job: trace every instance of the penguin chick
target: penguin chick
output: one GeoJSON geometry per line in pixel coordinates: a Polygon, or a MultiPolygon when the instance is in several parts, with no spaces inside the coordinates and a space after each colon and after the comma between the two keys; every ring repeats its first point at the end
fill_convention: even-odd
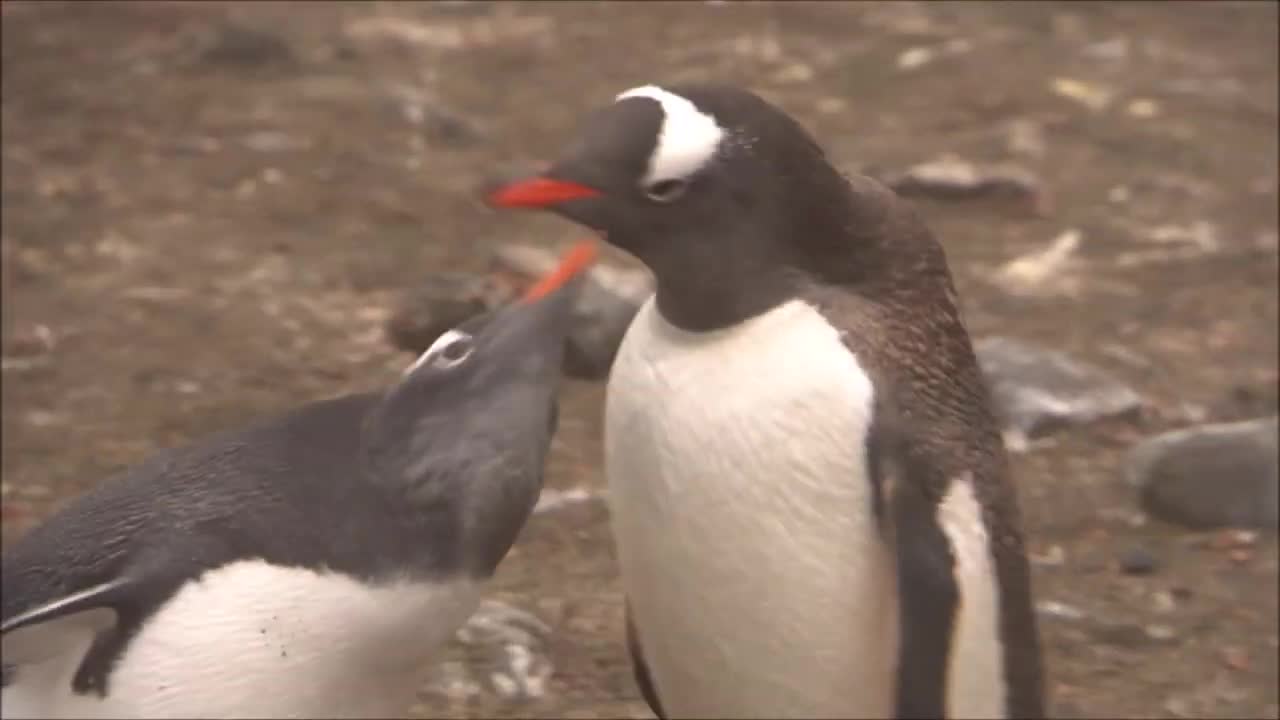
{"type": "Polygon", "coordinates": [[[402,715],[412,702],[426,665],[476,609],[485,583],[509,549],[536,503],[555,422],[556,392],[579,269],[590,262],[591,246],[578,246],[560,269],[523,301],[444,333],[387,391],[327,400],[177,449],[167,450],[96,486],[10,546],[3,555],[3,710],[5,718],[211,717],[390,717],[402,715]]]}

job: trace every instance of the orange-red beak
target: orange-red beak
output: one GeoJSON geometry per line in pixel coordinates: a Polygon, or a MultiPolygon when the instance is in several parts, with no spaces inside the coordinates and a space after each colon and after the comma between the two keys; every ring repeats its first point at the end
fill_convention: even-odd
{"type": "Polygon", "coordinates": [[[563,255],[557,268],[542,278],[526,291],[522,299],[525,302],[532,302],[542,298],[563,286],[590,267],[596,259],[597,249],[595,242],[589,238],[577,242],[563,255]]]}
{"type": "Polygon", "coordinates": [[[567,201],[600,196],[601,192],[593,188],[571,182],[542,177],[534,177],[507,184],[489,192],[487,196],[488,203],[497,207],[512,208],[544,208],[567,201]]]}

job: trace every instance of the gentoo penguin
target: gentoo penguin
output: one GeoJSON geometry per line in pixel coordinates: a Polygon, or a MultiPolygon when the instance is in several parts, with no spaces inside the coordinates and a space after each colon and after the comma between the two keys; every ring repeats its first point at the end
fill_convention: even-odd
{"type": "Polygon", "coordinates": [[[536,502],[555,421],[556,391],[576,283],[535,301],[589,258],[592,246],[579,246],[557,275],[532,290],[529,299],[444,333],[385,393],[353,395],[307,405],[288,414],[158,455],[101,484],[5,549],[3,557],[3,660],[6,671],[0,706],[5,718],[400,717],[412,703],[424,666],[476,608],[484,582],[507,552],[536,502]]]}
{"type": "Polygon", "coordinates": [[[611,370],[606,407],[606,473],[638,682],[656,714],[674,717],[1043,717],[1041,656],[1019,514],[1003,447],[941,248],[914,212],[885,187],[866,177],[843,177],[799,123],[749,91],[723,86],[643,86],[624,92],[588,117],[572,145],[542,174],[487,189],[494,206],[546,209],[603,233],[608,242],[638,257],[655,275],[656,291],[633,319],[611,370]]]}

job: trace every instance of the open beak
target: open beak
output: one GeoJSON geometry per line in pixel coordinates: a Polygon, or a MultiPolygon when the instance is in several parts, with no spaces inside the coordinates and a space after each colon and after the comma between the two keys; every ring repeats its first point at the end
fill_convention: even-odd
{"type": "Polygon", "coordinates": [[[486,200],[491,205],[504,208],[545,208],[572,200],[595,197],[602,195],[600,191],[580,184],[538,176],[503,185],[486,193],[486,200]]]}
{"type": "Polygon", "coordinates": [[[587,270],[595,262],[598,252],[595,242],[590,239],[584,239],[577,242],[563,255],[559,264],[552,272],[543,277],[525,292],[521,302],[529,303],[535,302],[566,285],[587,270]]]}

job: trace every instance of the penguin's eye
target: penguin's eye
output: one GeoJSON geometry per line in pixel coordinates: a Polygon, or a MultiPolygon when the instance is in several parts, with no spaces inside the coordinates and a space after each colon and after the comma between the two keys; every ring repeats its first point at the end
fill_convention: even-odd
{"type": "Polygon", "coordinates": [[[445,369],[454,367],[464,362],[472,355],[474,348],[471,336],[458,332],[449,342],[438,348],[432,357],[433,364],[437,367],[445,369]]]}
{"type": "Polygon", "coordinates": [[[451,369],[460,365],[470,358],[474,350],[473,336],[458,330],[449,330],[443,334],[404,371],[403,375],[407,376],[426,364],[437,369],[446,370],[451,369]]]}
{"type": "Polygon", "coordinates": [[[652,183],[645,188],[646,196],[653,201],[661,203],[669,203],[679,198],[684,193],[687,188],[688,184],[685,180],[677,179],[669,179],[652,183]]]}
{"type": "Polygon", "coordinates": [[[474,344],[473,337],[469,334],[455,329],[448,331],[442,335],[426,350],[418,361],[406,372],[410,372],[425,362],[438,369],[451,369],[465,362],[472,354],[474,350],[474,344]]]}

